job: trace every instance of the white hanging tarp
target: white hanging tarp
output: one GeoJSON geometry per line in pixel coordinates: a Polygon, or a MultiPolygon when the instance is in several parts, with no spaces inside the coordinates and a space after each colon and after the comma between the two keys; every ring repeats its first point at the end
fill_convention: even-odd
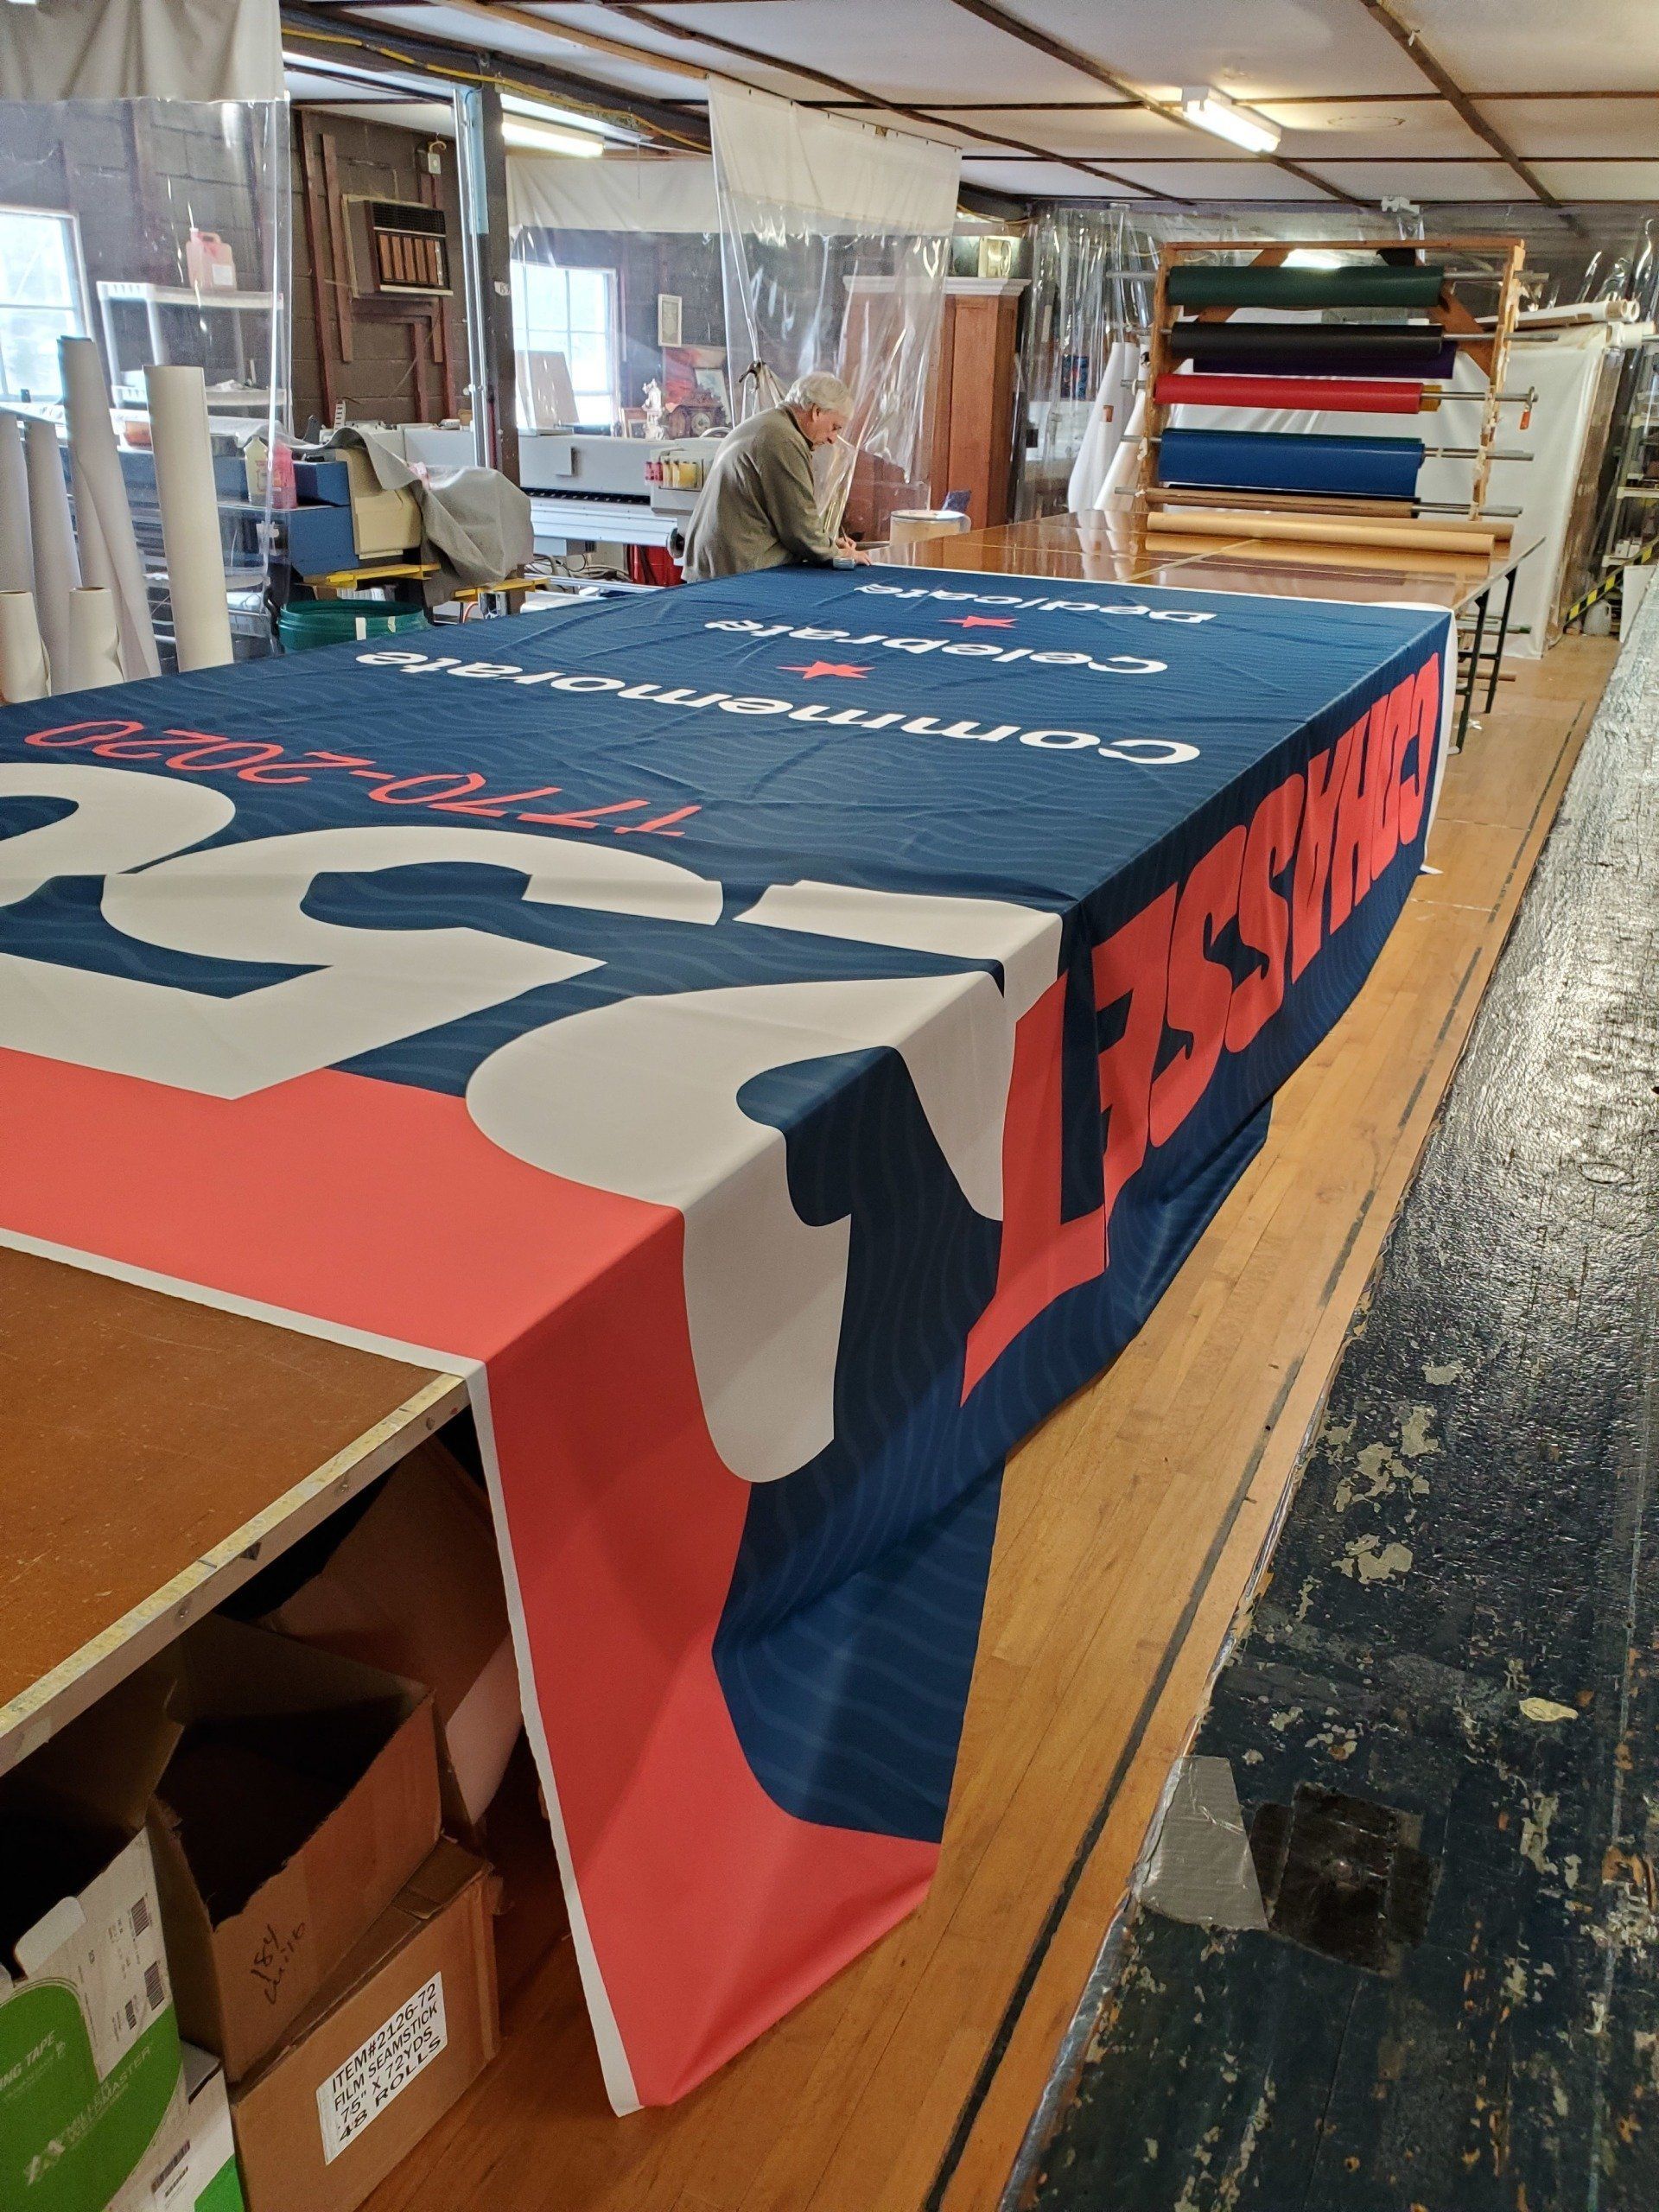
{"type": "Polygon", "coordinates": [[[44,4],[0,5],[0,100],[42,103],[150,99],[206,101],[263,101],[281,99],[284,91],[278,0],[44,0],[44,4]]]}
{"type": "Polygon", "coordinates": [[[719,228],[713,165],[708,157],[638,159],[522,155],[509,151],[506,166],[509,222],[512,229],[715,234],[719,228]]]}
{"type": "Polygon", "coordinates": [[[741,201],[779,204],[800,215],[815,217],[826,233],[867,232],[893,236],[950,232],[955,220],[961,155],[954,146],[842,119],[714,78],[709,85],[710,130],[723,191],[741,201]]]}

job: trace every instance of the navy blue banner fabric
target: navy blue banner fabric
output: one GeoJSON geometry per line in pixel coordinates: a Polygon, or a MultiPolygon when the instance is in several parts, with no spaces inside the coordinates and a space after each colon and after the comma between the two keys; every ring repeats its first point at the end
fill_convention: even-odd
{"type": "Polygon", "coordinates": [[[1130,1339],[1265,1135],[1269,1099],[1360,988],[1422,861],[1450,693],[1445,613],[951,571],[791,569],[16,708],[0,719],[0,1221],[16,1234],[487,1364],[501,1535],[517,1590],[526,1700],[550,1782],[612,2091],[620,2103],[677,2095],[916,1900],[943,1830],[1008,1448],[1130,1339]],[[416,1178],[408,1211],[366,1191],[391,1157],[416,1178]]]}

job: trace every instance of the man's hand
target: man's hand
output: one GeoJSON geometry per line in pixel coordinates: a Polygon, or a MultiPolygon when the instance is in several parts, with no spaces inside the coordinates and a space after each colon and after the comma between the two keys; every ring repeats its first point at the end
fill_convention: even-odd
{"type": "Polygon", "coordinates": [[[869,565],[869,556],[868,553],[859,549],[850,537],[843,534],[836,539],[836,552],[839,563],[849,562],[856,565],[869,565]]]}

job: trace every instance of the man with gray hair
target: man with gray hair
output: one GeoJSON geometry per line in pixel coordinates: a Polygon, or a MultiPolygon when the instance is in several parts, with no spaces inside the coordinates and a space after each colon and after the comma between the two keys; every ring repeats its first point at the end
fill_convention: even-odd
{"type": "Polygon", "coordinates": [[[753,416],[726,434],[702,487],[686,532],[683,579],[690,582],[794,563],[822,566],[851,563],[855,552],[849,539],[832,540],[819,509],[811,468],[812,450],[840,436],[853,409],[853,396],[842,380],[824,372],[798,377],[779,405],[753,416]]]}

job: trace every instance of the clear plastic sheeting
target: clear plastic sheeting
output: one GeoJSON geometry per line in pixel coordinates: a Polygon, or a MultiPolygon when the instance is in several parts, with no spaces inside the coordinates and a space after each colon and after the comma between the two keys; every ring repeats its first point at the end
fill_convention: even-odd
{"type": "MultiPolygon", "coordinates": [[[[271,519],[271,454],[281,449],[288,423],[289,258],[287,101],[122,100],[0,103],[0,408],[66,432],[59,340],[89,339],[96,347],[116,436],[119,484],[136,531],[144,591],[164,670],[175,664],[174,625],[144,372],[153,365],[196,366],[203,372],[214,490],[233,634],[240,654],[268,650],[271,519]]],[[[72,474],[67,442],[61,457],[66,480],[72,474]]]]}
{"type": "Polygon", "coordinates": [[[731,420],[718,225],[712,166],[707,159],[592,160],[513,156],[508,161],[513,326],[520,429],[527,433],[573,428],[652,437],[691,436],[728,426],[731,420]]]}
{"type": "Polygon", "coordinates": [[[929,401],[956,216],[959,157],[956,148],[837,118],[713,79],[709,99],[723,257],[725,318],[736,420],[770,403],[799,375],[819,369],[839,374],[855,394],[855,410],[843,439],[819,450],[818,489],[827,522],[868,540],[884,537],[893,510],[927,503],[929,401]]]}
{"type": "Polygon", "coordinates": [[[1133,410],[1141,339],[1148,313],[1155,262],[1127,213],[1110,208],[1062,207],[1043,213],[1032,228],[1030,284],[1021,360],[1025,429],[1016,491],[1015,512],[1024,517],[1093,507],[1133,410]]]}

